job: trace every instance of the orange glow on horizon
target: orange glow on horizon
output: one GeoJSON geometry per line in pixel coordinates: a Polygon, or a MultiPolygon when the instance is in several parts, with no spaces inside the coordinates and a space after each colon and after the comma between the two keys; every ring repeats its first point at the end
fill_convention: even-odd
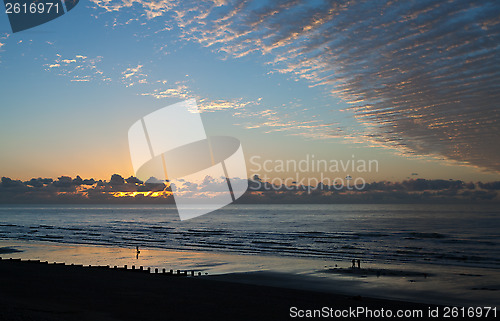
{"type": "Polygon", "coordinates": [[[122,197],[134,197],[137,195],[142,195],[145,197],[158,197],[167,196],[167,197],[172,195],[172,192],[168,191],[160,191],[152,192],[154,191],[149,191],[147,192],[117,192],[111,193],[112,196],[117,198],[122,197]]]}

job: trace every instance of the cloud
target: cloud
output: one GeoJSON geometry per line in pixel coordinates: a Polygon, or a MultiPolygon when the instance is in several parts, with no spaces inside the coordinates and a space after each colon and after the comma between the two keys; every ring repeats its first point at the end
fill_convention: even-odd
{"type": "MultiPolygon", "coordinates": [[[[266,181],[255,175],[253,179],[248,180],[249,189],[237,203],[336,203],[411,203],[462,203],[466,204],[491,202],[491,204],[499,202],[500,181],[481,183],[464,182],[456,180],[443,180],[411,179],[400,182],[378,182],[366,183],[363,189],[349,188],[339,181],[325,181],[320,185],[317,179],[306,180],[288,185],[276,185],[276,180],[266,181]]],[[[136,203],[173,203],[171,188],[185,199],[208,199],[219,196],[227,195],[227,183],[225,177],[213,177],[207,176],[195,181],[178,180],[170,187],[166,187],[162,182],[151,177],[145,184],[133,176],[125,180],[119,175],[119,179],[107,181],[90,179],[72,178],[64,175],[55,180],[51,178],[34,178],[28,181],[23,181],[2,177],[0,181],[0,203],[5,204],[43,204],[47,203],[56,204],[115,203],[119,204],[136,203]]]]}
{"type": "MultiPolygon", "coordinates": [[[[0,34],[0,53],[5,51],[5,49],[2,49],[6,44],[7,39],[9,38],[10,34],[6,33],[2,33],[4,34],[0,34]]],[[[2,62],[0,59],[0,63],[2,62]]],[[[1,59],[1,55],[0,57],[1,59]]]]}
{"type": "Polygon", "coordinates": [[[241,115],[237,110],[246,108],[252,106],[256,106],[260,104],[262,98],[260,98],[255,101],[251,101],[243,100],[242,98],[230,100],[209,100],[205,98],[201,98],[203,99],[198,99],[198,108],[200,112],[210,112],[226,110],[231,110],[237,115],[241,115]]]}
{"type": "Polygon", "coordinates": [[[190,91],[189,91],[187,86],[183,84],[179,83],[176,83],[174,88],[159,88],[155,89],[151,92],[141,93],[142,96],[150,96],[154,97],[158,99],[168,98],[172,98],[187,99],[191,97],[190,91]]]}
{"type": "Polygon", "coordinates": [[[104,73],[97,67],[102,58],[101,55],[91,59],[83,55],[76,55],[72,57],[63,58],[61,54],[56,54],[56,57],[53,63],[44,64],[46,71],[57,72],[62,76],[70,77],[72,82],[89,82],[93,80],[108,81],[111,79],[104,76],[104,73]]]}
{"type": "Polygon", "coordinates": [[[322,139],[342,137],[343,129],[340,127],[330,123],[325,123],[319,120],[307,120],[303,121],[283,118],[278,112],[268,109],[255,115],[264,118],[264,121],[260,122],[254,122],[245,126],[248,129],[252,129],[259,128],[263,129],[265,133],[288,131],[290,135],[306,137],[307,138],[322,139]]]}
{"type": "Polygon", "coordinates": [[[130,8],[136,5],[142,7],[146,13],[148,20],[162,15],[168,11],[175,7],[175,0],[160,0],[156,1],[140,0],[90,0],[90,2],[94,3],[96,6],[104,9],[108,12],[119,11],[125,8],[130,8]]]}
{"type": "MultiPolygon", "coordinates": [[[[347,128],[339,122],[326,121],[324,117],[315,117],[310,115],[319,107],[309,102],[306,106],[300,99],[294,99],[279,106],[270,107],[260,99],[249,108],[235,112],[234,116],[240,117],[244,120],[241,125],[247,129],[254,129],[259,128],[265,133],[278,132],[282,132],[288,135],[304,137],[310,139],[319,139],[346,138],[347,131],[352,134],[353,130],[347,128]],[[282,111],[286,106],[286,114],[282,111]]],[[[330,112],[329,118],[340,118],[338,113],[330,112]]]]}
{"type": "MultiPolygon", "coordinates": [[[[143,9],[149,19],[168,15],[169,21],[175,21],[183,39],[197,42],[229,57],[237,58],[253,55],[263,55],[274,71],[307,81],[312,86],[321,86],[333,95],[349,103],[356,118],[367,130],[357,130],[355,139],[369,144],[388,147],[407,155],[431,155],[495,171],[500,171],[500,150],[491,144],[499,140],[500,56],[500,3],[494,0],[475,2],[463,0],[439,1],[427,0],[408,2],[380,1],[255,1],[162,1],[150,2],[135,0],[112,1],[91,0],[109,12],[134,5],[143,9]]],[[[275,121],[268,123],[276,128],[297,125],[297,123],[275,121]]],[[[318,116],[325,112],[318,110],[318,116]]],[[[304,126],[311,126],[306,120],[304,126]]]]}
{"type": "Polygon", "coordinates": [[[140,65],[140,64],[135,67],[131,67],[122,72],[122,79],[126,86],[127,87],[133,86],[137,83],[146,84],[147,82],[147,75],[141,72],[143,65],[140,65]]]}
{"type": "Polygon", "coordinates": [[[241,116],[245,109],[257,106],[261,103],[262,98],[255,100],[246,100],[242,98],[228,99],[212,99],[196,95],[189,89],[189,79],[174,82],[172,86],[168,80],[147,80],[147,75],[139,73],[143,65],[139,65],[135,68],[129,68],[122,73],[124,79],[136,77],[138,76],[145,77],[138,81],[140,83],[149,84],[150,91],[139,93],[143,96],[151,96],[157,99],[174,98],[183,99],[196,98],[198,110],[203,113],[203,112],[232,111],[235,116],[241,116]]]}
{"type": "MultiPolygon", "coordinates": [[[[331,92],[352,104],[357,119],[375,127],[380,136],[371,137],[388,146],[410,154],[438,154],[447,158],[498,171],[500,167],[500,149],[491,147],[491,142],[499,139],[500,57],[499,52],[500,36],[500,4],[493,1],[482,2],[481,6],[467,1],[399,3],[379,2],[326,2],[314,7],[305,2],[277,1],[259,10],[239,9],[238,14],[229,13],[218,19],[206,22],[206,27],[187,29],[190,37],[207,46],[215,46],[219,50],[239,58],[255,52],[270,56],[270,63],[277,71],[310,81],[312,85],[329,86],[331,92]]],[[[287,123],[274,122],[277,127],[285,127],[287,123]]]]}
{"type": "Polygon", "coordinates": [[[140,70],[143,66],[141,65],[136,66],[138,67],[132,68],[128,68],[123,72],[122,73],[125,79],[129,79],[128,78],[136,75],[140,70]]]}

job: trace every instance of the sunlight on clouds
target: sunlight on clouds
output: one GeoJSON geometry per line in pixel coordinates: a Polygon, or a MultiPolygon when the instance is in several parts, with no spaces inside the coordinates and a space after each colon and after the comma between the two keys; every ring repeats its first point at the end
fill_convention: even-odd
{"type": "MultiPolygon", "coordinates": [[[[247,129],[254,129],[258,128],[266,133],[281,132],[291,136],[300,136],[309,139],[327,139],[340,138],[344,139],[346,134],[345,129],[339,122],[326,122],[320,119],[306,117],[302,114],[310,108],[305,108],[300,102],[291,101],[285,105],[289,106],[289,113],[283,115],[280,107],[271,108],[246,110],[241,113],[235,113],[235,116],[241,117],[245,120],[242,125],[247,129]]],[[[354,133],[350,129],[348,133],[354,133]]]]}
{"type": "Polygon", "coordinates": [[[150,19],[161,16],[166,12],[174,8],[176,4],[176,0],[161,0],[157,1],[139,0],[89,0],[93,3],[98,7],[102,8],[109,12],[118,11],[124,8],[129,8],[136,4],[143,7],[147,15],[147,18],[150,19]]]}
{"type": "Polygon", "coordinates": [[[122,73],[126,79],[127,78],[128,78],[135,75],[143,66],[144,65],[138,65],[137,67],[133,68],[128,68],[123,72],[122,73]]]}
{"type": "Polygon", "coordinates": [[[147,93],[141,93],[142,96],[151,96],[157,99],[170,98],[189,99],[191,96],[187,86],[182,84],[177,84],[175,88],[161,89],[155,89],[151,92],[147,93]]]}
{"type": "Polygon", "coordinates": [[[276,113],[272,113],[265,111],[262,115],[266,120],[260,123],[248,125],[245,127],[248,129],[262,128],[266,133],[286,131],[288,135],[296,136],[300,136],[308,138],[321,139],[326,139],[342,137],[341,134],[343,132],[340,127],[332,128],[332,124],[326,124],[320,121],[314,120],[307,121],[289,120],[285,120],[276,113]]]}
{"type": "MultiPolygon", "coordinates": [[[[230,101],[226,100],[213,100],[211,101],[207,99],[203,98],[198,100],[198,107],[200,112],[211,112],[225,110],[229,109],[233,111],[233,112],[239,109],[242,109],[251,106],[255,106],[260,104],[262,98],[260,98],[256,101],[245,101],[242,99],[234,99],[230,101]]],[[[235,115],[238,115],[237,111],[235,115]]]]}
{"type": "Polygon", "coordinates": [[[168,80],[148,80],[148,76],[143,70],[143,65],[140,64],[135,67],[129,67],[121,73],[123,82],[129,87],[138,84],[148,85],[140,88],[139,96],[150,96],[157,99],[174,98],[182,99],[195,98],[197,101],[197,105],[200,112],[212,112],[229,110],[235,115],[242,115],[237,111],[252,106],[258,106],[263,98],[260,98],[255,101],[243,100],[242,98],[226,100],[227,99],[209,99],[206,97],[201,97],[192,93],[189,87],[189,75],[185,75],[186,79],[174,82],[172,86],[168,80]]]}
{"type": "Polygon", "coordinates": [[[143,65],[140,65],[140,64],[135,67],[131,67],[122,72],[123,77],[122,78],[123,82],[125,83],[127,88],[128,87],[133,86],[136,82],[142,84],[146,84],[147,82],[147,75],[141,72],[143,65]]]}
{"type": "MultiPolygon", "coordinates": [[[[474,2],[461,0],[400,2],[386,1],[282,1],[184,1],[90,0],[95,6],[109,12],[127,8],[142,9],[147,19],[166,19],[166,24],[159,29],[177,30],[182,40],[194,42],[220,53],[222,59],[248,57],[255,55],[263,56],[274,72],[289,75],[292,79],[305,81],[312,87],[320,87],[353,106],[346,111],[353,112],[360,125],[353,133],[344,133],[346,140],[364,141],[370,145],[395,149],[406,155],[432,155],[500,172],[500,149],[491,147],[491,142],[499,140],[500,114],[497,103],[500,98],[500,2],[492,0],[474,2]]],[[[309,126],[309,121],[283,120],[283,112],[277,108],[278,116],[268,115],[259,124],[274,128],[309,126]]],[[[158,98],[171,97],[187,98],[187,88],[178,85],[167,89],[156,89],[147,94],[158,98]]],[[[206,110],[227,110],[229,105],[223,101],[214,101],[206,110]]],[[[318,124],[318,136],[326,130],[324,124],[318,124]]],[[[329,111],[317,109],[318,115],[323,115],[329,111]]],[[[332,127],[333,136],[340,132],[332,127]]],[[[305,131],[310,127],[299,127],[305,131]]]]}
{"type": "MultiPolygon", "coordinates": [[[[500,150],[491,146],[490,142],[498,140],[500,114],[496,105],[500,97],[499,29],[500,3],[493,1],[474,3],[459,0],[446,2],[424,1],[408,3],[349,1],[328,2],[274,1],[255,9],[254,2],[229,2],[229,8],[202,7],[204,20],[192,19],[188,11],[182,15],[183,37],[237,58],[256,53],[269,56],[269,63],[276,71],[309,81],[312,86],[324,86],[335,95],[353,105],[353,111],[360,122],[369,125],[379,134],[371,139],[408,155],[435,155],[493,170],[500,171],[500,150]]],[[[291,122],[283,122],[271,119],[266,125],[281,128],[298,124],[291,122]]],[[[363,140],[363,131],[358,133],[363,140]]]]}
{"type": "Polygon", "coordinates": [[[91,79],[87,79],[89,78],[85,76],[81,78],[79,78],[78,76],[73,79],[70,80],[73,82],[89,82],[90,80],[91,79]]]}
{"type": "Polygon", "coordinates": [[[77,55],[73,58],[63,58],[61,54],[56,54],[56,57],[53,63],[49,63],[44,65],[46,67],[46,71],[58,72],[58,75],[63,76],[70,77],[72,82],[88,82],[93,80],[110,81],[111,79],[104,76],[104,73],[96,65],[101,61],[102,57],[98,56],[94,58],[90,59],[86,56],[82,55],[77,55]]]}
{"type": "MultiPolygon", "coordinates": [[[[3,33],[0,37],[0,52],[4,52],[5,50],[6,49],[2,49],[6,44],[6,42],[2,42],[2,41],[6,41],[9,37],[11,35],[7,33],[3,33]]],[[[0,59],[0,63],[2,62],[0,59]]],[[[0,57],[1,59],[1,55],[0,57]]]]}

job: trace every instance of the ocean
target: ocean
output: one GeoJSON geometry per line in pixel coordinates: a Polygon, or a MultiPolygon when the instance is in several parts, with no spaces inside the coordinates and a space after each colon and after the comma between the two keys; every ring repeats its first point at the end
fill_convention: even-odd
{"type": "MultiPolygon", "coordinates": [[[[456,294],[465,291],[464,302],[474,297],[477,304],[486,298],[500,299],[500,209],[492,205],[317,205],[231,205],[206,215],[186,221],[180,221],[173,205],[0,205],[0,245],[9,246],[18,245],[25,253],[16,257],[65,261],[69,263],[78,263],[78,256],[87,263],[113,265],[134,264],[136,245],[141,249],[142,261],[136,263],[162,268],[188,268],[207,271],[212,274],[263,270],[292,272],[303,275],[312,275],[324,278],[350,279],[379,286],[379,290],[399,282],[406,290],[410,287],[429,292],[438,285],[456,294]],[[360,261],[363,266],[379,272],[356,275],[346,274],[353,258],[360,261]],[[398,281],[382,282],[378,274],[388,271],[411,271],[411,273],[399,273],[398,281]],[[77,248],[111,248],[117,251],[83,252],[77,248]],[[440,283],[428,282],[424,276],[439,276],[440,283]],[[454,282],[461,283],[461,288],[455,288],[454,282]],[[422,281],[420,285],[408,284],[422,281]],[[43,246],[34,250],[35,245],[43,246]]],[[[406,297],[399,292],[397,298],[406,297]]],[[[456,296],[449,296],[456,303],[456,296]]]]}
{"type": "Polygon", "coordinates": [[[354,258],[369,262],[420,262],[451,265],[464,265],[500,268],[500,209],[490,206],[410,205],[232,205],[207,215],[187,221],[179,220],[174,206],[59,205],[49,206],[0,206],[0,239],[6,239],[126,247],[142,247],[185,250],[248,253],[279,256],[310,257],[338,260],[354,258]]]}

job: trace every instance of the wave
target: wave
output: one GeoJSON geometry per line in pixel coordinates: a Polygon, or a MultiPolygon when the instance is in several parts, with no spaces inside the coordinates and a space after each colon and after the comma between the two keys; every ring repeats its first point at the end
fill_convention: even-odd
{"type": "Polygon", "coordinates": [[[412,232],[408,234],[411,236],[411,237],[425,239],[429,238],[434,239],[442,239],[448,237],[445,235],[440,233],[430,232],[432,233],[424,232],[412,232]]]}
{"type": "MultiPolygon", "coordinates": [[[[330,215],[316,215],[314,220],[310,219],[311,212],[303,208],[293,212],[275,207],[262,215],[262,207],[246,206],[247,210],[231,217],[227,215],[212,215],[208,220],[177,221],[174,214],[165,215],[164,210],[138,207],[118,211],[104,210],[88,207],[69,208],[59,207],[56,212],[44,212],[28,215],[0,214],[0,238],[61,243],[90,244],[129,247],[141,246],[166,249],[229,252],[283,256],[312,257],[326,259],[351,259],[355,257],[363,260],[429,262],[481,265],[485,263],[498,264],[500,260],[500,236],[492,229],[491,216],[487,217],[486,223],[481,227],[481,216],[475,213],[460,222],[449,220],[449,216],[443,217],[442,222],[430,230],[428,222],[419,222],[419,212],[414,212],[409,208],[404,220],[386,219],[386,215],[398,215],[397,211],[388,212],[380,210],[381,216],[375,210],[372,217],[365,215],[362,221],[356,220],[360,211],[352,210],[330,215]],[[476,228],[472,230],[466,228],[473,223],[476,228]],[[463,226],[462,231],[456,226],[463,226]]],[[[439,218],[439,212],[432,219],[439,218]]]]}

